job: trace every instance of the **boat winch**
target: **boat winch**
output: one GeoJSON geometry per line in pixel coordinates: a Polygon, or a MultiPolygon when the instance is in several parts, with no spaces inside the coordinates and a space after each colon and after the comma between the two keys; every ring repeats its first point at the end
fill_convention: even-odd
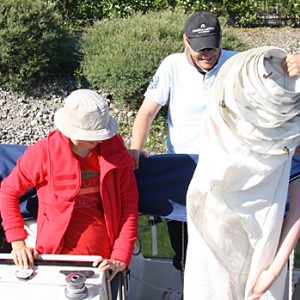
{"type": "Polygon", "coordinates": [[[66,277],[65,282],[66,280],[67,285],[65,289],[65,295],[68,299],[77,300],[85,299],[86,298],[88,294],[88,290],[86,286],[85,285],[86,278],[83,274],[77,273],[72,273],[67,276],[66,277]]]}

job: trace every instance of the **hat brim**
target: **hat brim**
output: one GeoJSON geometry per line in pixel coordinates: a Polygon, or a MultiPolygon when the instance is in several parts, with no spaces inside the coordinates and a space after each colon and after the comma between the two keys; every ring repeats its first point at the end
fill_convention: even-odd
{"type": "Polygon", "coordinates": [[[211,48],[220,48],[220,43],[221,39],[220,35],[206,35],[208,36],[194,37],[190,37],[188,38],[191,46],[194,51],[198,52],[204,49],[211,48]]]}
{"type": "Polygon", "coordinates": [[[100,141],[109,139],[113,137],[117,133],[118,127],[117,123],[113,117],[109,116],[109,121],[105,129],[97,130],[88,130],[77,128],[71,125],[67,119],[63,107],[57,110],[54,116],[54,121],[55,125],[60,132],[64,135],[71,139],[77,140],[90,141],[100,141]]]}

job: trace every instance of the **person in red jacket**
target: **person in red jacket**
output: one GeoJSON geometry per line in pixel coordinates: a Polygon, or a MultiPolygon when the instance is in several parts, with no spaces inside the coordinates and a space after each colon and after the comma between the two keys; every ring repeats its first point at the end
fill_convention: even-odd
{"type": "Polygon", "coordinates": [[[98,266],[99,271],[111,270],[110,281],[114,278],[117,273],[126,269],[130,262],[137,234],[138,212],[138,192],[134,172],[134,161],[125,146],[121,136],[117,134],[118,125],[110,115],[107,103],[98,93],[87,89],[74,90],[65,100],[64,106],[55,113],[54,122],[58,130],[54,130],[44,139],[27,148],[8,177],[2,181],[0,192],[0,209],[7,241],[11,243],[14,262],[19,268],[32,268],[35,254],[56,254],[95,255],[100,257],[94,261],[93,266],[98,266]],[[24,228],[24,222],[19,209],[19,197],[31,187],[36,187],[38,199],[37,236],[35,250],[26,245],[27,232],[24,228]]]}

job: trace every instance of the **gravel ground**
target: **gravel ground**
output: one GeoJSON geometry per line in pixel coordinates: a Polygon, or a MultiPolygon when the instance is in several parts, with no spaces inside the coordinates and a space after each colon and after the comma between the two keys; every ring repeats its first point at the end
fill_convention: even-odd
{"type": "Polygon", "coordinates": [[[282,48],[289,52],[300,52],[300,28],[275,28],[261,27],[253,29],[245,28],[241,28],[237,29],[237,28],[232,29],[235,35],[238,36],[241,41],[249,46],[249,48],[264,46],[273,46],[277,47],[282,48]]]}
{"type": "MultiPolygon", "coordinates": [[[[57,82],[50,83],[36,88],[32,91],[33,96],[25,97],[16,93],[4,91],[0,88],[0,126],[1,130],[0,143],[31,144],[39,139],[43,138],[54,128],[53,121],[54,112],[62,105],[63,99],[76,87],[72,81],[64,80],[57,80],[57,82]]],[[[300,28],[296,29],[286,28],[277,29],[267,28],[258,28],[254,29],[233,29],[235,34],[239,37],[241,41],[249,45],[250,48],[267,45],[279,47],[291,52],[300,51],[300,28]]],[[[116,116],[117,120],[127,118],[133,118],[135,113],[129,112],[121,112],[111,107],[112,114],[116,116]]]]}

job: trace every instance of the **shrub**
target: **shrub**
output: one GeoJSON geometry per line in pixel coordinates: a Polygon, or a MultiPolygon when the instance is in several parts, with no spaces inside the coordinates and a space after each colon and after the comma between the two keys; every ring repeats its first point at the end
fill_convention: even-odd
{"type": "Polygon", "coordinates": [[[247,0],[245,1],[233,1],[230,6],[227,7],[227,12],[230,18],[236,21],[239,26],[245,26],[253,24],[257,24],[257,21],[260,10],[259,11],[258,6],[260,1],[247,0]]]}
{"type": "Polygon", "coordinates": [[[182,39],[183,25],[186,19],[186,15],[179,13],[175,14],[169,11],[168,12],[150,13],[144,15],[137,14],[127,19],[113,19],[109,21],[102,22],[98,24],[84,35],[81,44],[82,57],[81,68],[81,73],[93,88],[98,88],[114,94],[120,104],[129,104],[133,107],[138,107],[149,82],[160,62],[165,56],[173,52],[182,51],[183,47],[182,39]]]}
{"type": "Polygon", "coordinates": [[[56,0],[48,0],[48,2],[54,3],[60,10],[69,24],[73,27],[81,27],[87,24],[91,25],[94,21],[114,17],[124,17],[129,16],[137,12],[147,13],[151,11],[162,11],[168,9],[181,9],[187,13],[191,13],[196,11],[203,10],[210,11],[217,14],[234,20],[237,26],[251,27],[272,24],[274,25],[274,20],[270,21],[270,17],[277,19],[275,26],[300,26],[299,22],[300,10],[300,0],[282,0],[278,1],[250,0],[243,1],[237,0],[216,0],[212,1],[202,0],[113,0],[70,0],[66,1],[56,0]]]}
{"type": "Polygon", "coordinates": [[[55,0],[50,0],[61,13],[63,16],[67,24],[74,28],[79,28],[83,27],[87,25],[92,25],[96,19],[97,20],[104,18],[103,6],[106,1],[92,0],[71,0],[67,1],[55,0]]]}
{"type": "Polygon", "coordinates": [[[169,8],[173,8],[176,7],[176,0],[138,0],[140,1],[132,0],[106,0],[102,1],[104,8],[105,15],[109,17],[113,16],[116,17],[123,17],[131,15],[137,12],[147,13],[151,11],[158,11],[165,10],[169,8]]]}
{"type": "Polygon", "coordinates": [[[119,17],[124,17],[129,16],[137,12],[148,13],[146,12],[164,10],[168,8],[174,8],[176,5],[176,0],[103,0],[102,1],[96,0],[70,0],[66,1],[56,0],[48,0],[52,3],[60,10],[67,23],[73,27],[81,28],[87,25],[92,25],[96,20],[100,20],[104,18],[119,17]]]}
{"type": "Polygon", "coordinates": [[[204,11],[209,11],[216,14],[220,15],[224,13],[225,9],[226,6],[230,4],[224,2],[224,0],[216,0],[212,1],[202,0],[177,0],[176,3],[176,7],[184,9],[184,11],[191,13],[197,11],[206,10],[204,11]]]}
{"type": "Polygon", "coordinates": [[[76,43],[70,37],[67,30],[62,26],[62,18],[51,6],[47,6],[46,1],[40,0],[2,0],[0,3],[0,83],[5,87],[27,91],[31,85],[44,78],[52,74],[56,74],[62,72],[72,72],[76,66],[74,54],[76,43]]]}

